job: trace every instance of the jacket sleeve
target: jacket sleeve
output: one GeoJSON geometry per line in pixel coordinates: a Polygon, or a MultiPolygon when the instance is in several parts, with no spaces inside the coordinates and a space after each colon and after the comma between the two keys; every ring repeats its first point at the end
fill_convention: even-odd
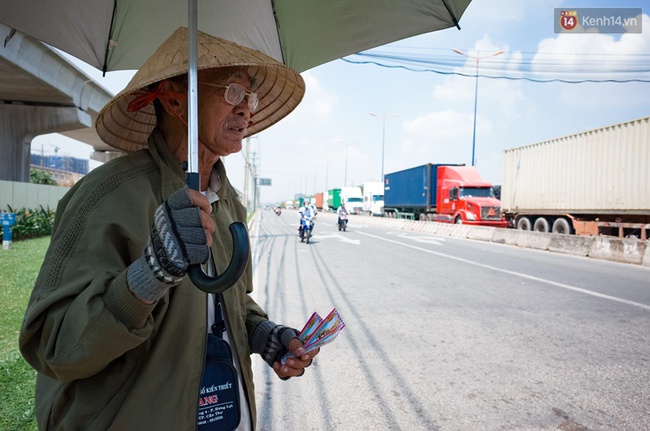
{"type": "Polygon", "coordinates": [[[157,205],[156,199],[146,197],[148,192],[124,179],[120,181],[106,181],[100,184],[87,184],[71,191],[72,196],[65,198],[57,210],[57,226],[33,290],[20,333],[19,343],[22,355],[37,371],[63,382],[89,377],[99,372],[115,359],[145,342],[151,334],[153,326],[152,312],[155,306],[142,304],[129,292],[126,282],[126,268],[140,256],[148,237],[151,216],[157,205]],[[128,191],[124,187],[135,187],[140,196],[128,191]]]}

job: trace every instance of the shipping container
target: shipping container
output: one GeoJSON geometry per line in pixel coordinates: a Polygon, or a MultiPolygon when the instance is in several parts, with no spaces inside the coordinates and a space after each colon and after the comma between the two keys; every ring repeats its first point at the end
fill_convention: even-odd
{"type": "MultiPolygon", "coordinates": [[[[639,119],[604,127],[504,151],[501,196],[503,207],[514,226],[524,230],[551,231],[559,233],[605,234],[611,223],[643,224],[650,222],[650,116],[639,119]]],[[[640,225],[619,228],[641,229],[640,225]]]]}
{"type": "Polygon", "coordinates": [[[385,174],[384,199],[384,205],[388,208],[404,208],[430,210],[436,206],[437,172],[437,167],[443,165],[428,164],[392,173],[385,174]]]}
{"type": "Polygon", "coordinates": [[[322,192],[318,193],[316,193],[314,198],[315,202],[314,203],[315,207],[319,210],[321,210],[323,209],[324,201],[324,193],[322,192]]]}
{"type": "Polygon", "coordinates": [[[331,210],[337,210],[341,203],[341,189],[339,188],[335,188],[337,189],[332,189],[328,190],[328,196],[327,200],[328,208],[331,210]]]}

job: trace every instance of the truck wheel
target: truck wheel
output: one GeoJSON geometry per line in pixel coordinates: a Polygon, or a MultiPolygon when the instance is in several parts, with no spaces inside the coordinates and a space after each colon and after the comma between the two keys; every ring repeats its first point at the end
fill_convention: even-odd
{"type": "Polygon", "coordinates": [[[427,215],[424,213],[420,213],[419,218],[418,216],[420,222],[421,221],[427,221],[427,215]]]}
{"type": "Polygon", "coordinates": [[[459,216],[457,216],[454,222],[456,224],[461,225],[462,223],[462,218],[459,216]]]}
{"type": "Polygon", "coordinates": [[[533,230],[536,232],[548,233],[550,231],[550,227],[548,221],[543,217],[538,217],[535,221],[533,230]]]}
{"type": "Polygon", "coordinates": [[[529,218],[525,216],[522,217],[521,217],[517,220],[517,224],[516,226],[518,230],[527,231],[531,231],[532,229],[532,224],[529,218]]]}
{"type": "Polygon", "coordinates": [[[565,217],[560,217],[553,222],[552,229],[552,233],[563,234],[568,235],[573,233],[573,230],[569,221],[565,217]]]}

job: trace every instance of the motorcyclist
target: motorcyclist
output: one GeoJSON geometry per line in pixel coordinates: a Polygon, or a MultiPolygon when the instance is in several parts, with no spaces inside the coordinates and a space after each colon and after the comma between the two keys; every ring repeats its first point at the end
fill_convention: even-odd
{"type": "Polygon", "coordinates": [[[337,210],[338,219],[338,223],[340,226],[341,220],[341,215],[346,216],[348,215],[348,212],[345,206],[345,204],[343,201],[337,210]]]}
{"type": "MultiPolygon", "coordinates": [[[[308,219],[314,219],[316,215],[316,210],[314,206],[310,204],[309,200],[305,200],[303,206],[298,210],[300,219],[299,220],[299,229],[298,227],[299,236],[302,237],[303,224],[302,221],[303,218],[308,219]]],[[[313,231],[313,224],[312,229],[313,231]]]]}

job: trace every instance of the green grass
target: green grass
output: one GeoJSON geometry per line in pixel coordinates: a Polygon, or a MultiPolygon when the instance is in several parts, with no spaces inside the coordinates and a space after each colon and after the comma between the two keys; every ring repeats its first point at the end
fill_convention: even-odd
{"type": "Polygon", "coordinates": [[[18,334],[31,291],[50,241],[50,236],[22,241],[14,241],[10,250],[0,249],[0,417],[0,430],[9,431],[37,430],[34,412],[34,388],[36,373],[23,359],[18,349],[18,334]]]}

